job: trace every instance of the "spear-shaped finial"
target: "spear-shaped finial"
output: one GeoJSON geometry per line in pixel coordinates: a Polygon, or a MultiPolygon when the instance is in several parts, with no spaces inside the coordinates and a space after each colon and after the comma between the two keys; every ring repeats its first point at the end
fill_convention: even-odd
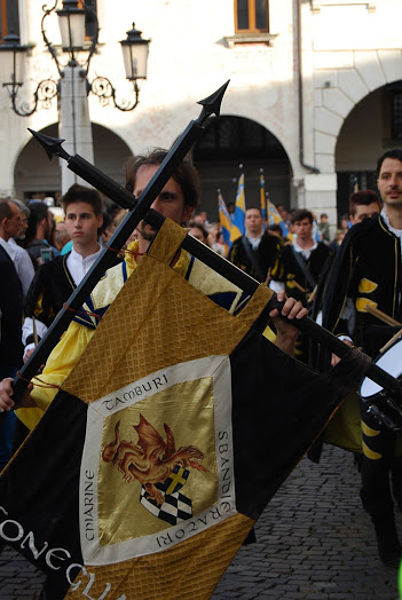
{"type": "Polygon", "coordinates": [[[45,150],[50,160],[51,160],[54,155],[58,156],[67,160],[68,160],[72,157],[62,148],[61,144],[66,140],[61,138],[54,138],[50,136],[40,133],[28,128],[30,132],[39,142],[45,150]]]}
{"type": "Polygon", "coordinates": [[[203,109],[197,121],[202,124],[210,115],[215,114],[218,118],[220,114],[220,109],[223,96],[229,84],[230,80],[229,80],[212,94],[206,98],[197,102],[202,105],[203,109]]]}

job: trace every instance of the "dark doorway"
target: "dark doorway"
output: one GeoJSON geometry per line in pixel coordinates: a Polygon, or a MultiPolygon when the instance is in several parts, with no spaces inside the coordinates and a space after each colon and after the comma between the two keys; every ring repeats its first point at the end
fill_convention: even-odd
{"type": "Polygon", "coordinates": [[[239,164],[242,164],[245,175],[245,198],[247,207],[259,206],[260,198],[260,169],[264,169],[265,188],[269,193],[271,201],[290,207],[290,192],[291,166],[283,146],[275,136],[257,122],[246,118],[225,115],[211,122],[201,140],[195,147],[193,153],[193,160],[200,173],[201,183],[201,210],[207,211],[209,221],[216,221],[218,217],[217,202],[217,189],[220,189],[226,203],[235,200],[238,178],[240,174],[239,164]]]}

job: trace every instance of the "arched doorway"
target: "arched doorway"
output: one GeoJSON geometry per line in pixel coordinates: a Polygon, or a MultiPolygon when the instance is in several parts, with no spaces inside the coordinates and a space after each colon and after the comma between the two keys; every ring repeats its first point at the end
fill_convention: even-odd
{"type": "Polygon", "coordinates": [[[385,151],[395,147],[402,147],[402,80],[379,88],[368,95],[356,105],[345,120],[338,137],[336,149],[336,165],[338,188],[337,197],[338,217],[348,212],[348,205],[349,197],[357,183],[359,189],[371,189],[376,190],[376,163],[379,156],[385,151]]]}
{"type": "MultiPolygon", "coordinates": [[[[14,172],[14,184],[18,198],[25,199],[43,194],[57,198],[60,194],[61,182],[60,168],[58,159],[53,158],[50,162],[45,152],[39,146],[37,141],[32,138],[22,150],[17,160],[14,172]]],[[[112,131],[98,124],[92,124],[92,129],[95,165],[101,170],[120,184],[124,184],[124,164],[132,153],[126,143],[112,131]]],[[[53,137],[58,137],[58,124],[53,124],[40,132],[53,137]]]]}
{"type": "Polygon", "coordinates": [[[193,151],[194,163],[200,173],[202,194],[200,207],[207,212],[210,222],[218,219],[217,200],[217,188],[221,190],[226,203],[235,200],[238,178],[240,173],[239,164],[243,164],[245,176],[245,195],[247,207],[260,206],[260,168],[264,169],[265,188],[274,204],[281,203],[289,207],[290,197],[291,166],[285,150],[277,138],[264,127],[252,120],[236,116],[223,115],[209,124],[204,135],[193,151]]]}

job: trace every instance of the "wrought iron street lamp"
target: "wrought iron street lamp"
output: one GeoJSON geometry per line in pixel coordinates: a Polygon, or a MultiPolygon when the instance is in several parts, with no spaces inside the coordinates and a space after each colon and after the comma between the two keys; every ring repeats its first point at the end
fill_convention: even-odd
{"type": "MultiPolygon", "coordinates": [[[[96,14],[86,2],[83,8],[79,8],[77,0],[63,0],[62,9],[56,10],[59,0],[55,0],[54,5],[49,8],[45,4],[42,8],[41,31],[43,40],[56,65],[61,80],[64,76],[66,67],[79,68],[81,77],[86,79],[87,93],[92,92],[98,96],[102,105],[108,104],[111,98],[116,108],[123,111],[133,110],[139,103],[138,79],[146,79],[148,53],[150,40],[144,40],[141,36],[141,32],[133,28],[127,32],[127,38],[121,41],[126,78],[133,83],[134,96],[119,103],[116,98],[117,92],[108,78],[100,76],[89,82],[87,77],[91,59],[97,48],[99,30],[96,14]],[[48,39],[45,27],[45,20],[54,11],[58,14],[62,51],[69,54],[69,62],[64,65],[60,63],[55,46],[48,39]],[[90,46],[85,49],[85,19],[91,12],[95,23],[95,30],[90,46]],[[87,58],[80,62],[77,57],[87,50],[87,58]]],[[[26,54],[30,47],[20,44],[19,36],[15,33],[11,33],[4,38],[4,42],[0,47],[0,75],[3,87],[7,88],[14,112],[21,116],[30,116],[36,111],[39,105],[49,109],[51,101],[60,91],[60,80],[56,82],[50,78],[39,82],[33,95],[33,100],[30,104],[23,100],[19,102],[20,90],[24,83],[24,70],[26,54]]]]}
{"type": "Polygon", "coordinates": [[[57,95],[57,83],[50,79],[44,80],[39,82],[33,94],[33,101],[30,105],[23,101],[19,106],[17,100],[18,93],[24,82],[25,68],[25,54],[29,46],[21,46],[18,34],[11,33],[4,38],[4,42],[0,47],[0,77],[3,82],[3,87],[6,87],[9,94],[14,112],[20,116],[30,116],[36,111],[39,101],[45,108],[49,108],[51,100],[57,95]]]}
{"type": "Polygon", "coordinates": [[[137,81],[140,79],[146,79],[147,73],[147,65],[150,40],[144,40],[141,36],[142,32],[135,29],[135,25],[133,22],[131,30],[127,32],[127,39],[120,41],[122,49],[124,65],[127,79],[133,83],[135,99],[125,100],[120,105],[116,99],[116,90],[107,78],[100,76],[94,79],[91,84],[91,91],[97,95],[103,104],[107,104],[111,97],[114,104],[119,110],[126,111],[132,110],[138,105],[139,99],[139,87],[137,81]]]}
{"type": "MultiPolygon", "coordinates": [[[[76,0],[64,0],[62,9],[57,11],[63,51],[69,52],[71,56],[71,61],[75,62],[74,52],[83,48],[85,36],[85,20],[86,16],[85,9],[79,8],[76,0]]],[[[57,7],[57,1],[55,5],[57,7]]]]}

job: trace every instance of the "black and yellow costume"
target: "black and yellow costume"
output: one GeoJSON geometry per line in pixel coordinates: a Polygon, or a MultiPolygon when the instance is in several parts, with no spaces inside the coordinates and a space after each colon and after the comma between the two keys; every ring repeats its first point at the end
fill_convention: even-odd
{"type": "MultiPolygon", "coordinates": [[[[295,256],[295,251],[290,244],[283,247],[271,272],[271,279],[284,283],[286,295],[293,297],[302,302],[304,306],[310,308],[312,305],[312,300],[314,289],[320,282],[322,277],[327,271],[333,255],[333,250],[326,244],[319,242],[317,246],[311,252],[307,261],[300,252],[298,254],[301,260],[304,261],[306,268],[311,276],[309,282],[306,275],[302,270],[295,256]]],[[[304,362],[308,362],[309,350],[309,341],[304,336],[299,335],[295,351],[296,357],[304,362]]]]}
{"type": "Polygon", "coordinates": [[[274,265],[279,254],[282,244],[280,238],[265,231],[263,234],[258,248],[254,250],[249,241],[246,235],[235,240],[229,252],[228,260],[247,273],[259,281],[264,281],[274,265]]]}
{"type": "Polygon", "coordinates": [[[381,326],[377,318],[367,312],[366,307],[370,305],[381,310],[398,321],[402,320],[401,304],[399,298],[401,287],[401,255],[399,239],[389,231],[382,217],[379,215],[371,219],[366,219],[352,228],[345,238],[334,261],[325,289],[323,303],[323,326],[338,334],[344,333],[352,335],[355,344],[363,347],[374,358],[386,339],[389,328],[381,326]],[[348,296],[353,300],[356,317],[354,332],[349,332],[347,324],[342,320],[342,313],[348,296]]]}
{"type": "MultiPolygon", "coordinates": [[[[34,317],[49,327],[61,309],[76,287],[72,276],[67,265],[68,253],[41,265],[36,273],[28,292],[25,304],[24,311],[26,317],[34,317]]],[[[32,343],[33,339],[28,338],[25,343],[27,344],[32,343]]],[[[120,258],[116,257],[115,262],[117,264],[121,262],[120,258]]]]}
{"type": "MultiPolygon", "coordinates": [[[[50,326],[57,314],[76,287],[72,277],[67,266],[67,258],[69,254],[57,257],[52,260],[41,265],[37,271],[28,292],[24,308],[25,316],[30,317],[34,317],[42,322],[48,327],[50,326]]],[[[28,339],[26,343],[32,342],[34,340],[28,339]]]]}
{"type": "MultiPolygon", "coordinates": [[[[347,234],[336,256],[329,275],[323,298],[323,326],[335,333],[351,335],[355,345],[362,346],[365,351],[375,359],[381,347],[394,333],[394,328],[382,325],[378,319],[367,312],[368,304],[401,322],[401,254],[400,241],[387,227],[382,217],[378,215],[354,226],[347,234]],[[350,332],[350,322],[343,320],[343,313],[348,297],[353,303],[355,311],[354,326],[350,332]]],[[[393,517],[393,498],[402,507],[402,461],[395,449],[399,436],[375,419],[364,402],[360,402],[361,418],[361,446],[358,450],[363,453],[361,468],[362,483],[361,496],[364,508],[371,515],[376,529],[380,555],[386,563],[388,554],[399,556],[400,548],[393,517]],[[392,482],[392,494],[390,483],[390,474],[392,482]]],[[[348,409],[346,405],[343,419],[348,409]]],[[[335,433],[337,428],[331,423],[335,433]]]]}
{"type": "MultiPolygon", "coordinates": [[[[273,280],[279,281],[285,283],[285,291],[287,296],[291,296],[301,301],[305,306],[309,306],[309,295],[313,290],[295,257],[293,249],[289,244],[283,247],[283,248],[271,272],[271,276],[273,280]]],[[[316,248],[312,250],[309,259],[306,261],[300,252],[299,253],[305,263],[307,268],[315,282],[318,283],[323,268],[333,253],[332,249],[326,244],[319,242],[316,248]]]]}

